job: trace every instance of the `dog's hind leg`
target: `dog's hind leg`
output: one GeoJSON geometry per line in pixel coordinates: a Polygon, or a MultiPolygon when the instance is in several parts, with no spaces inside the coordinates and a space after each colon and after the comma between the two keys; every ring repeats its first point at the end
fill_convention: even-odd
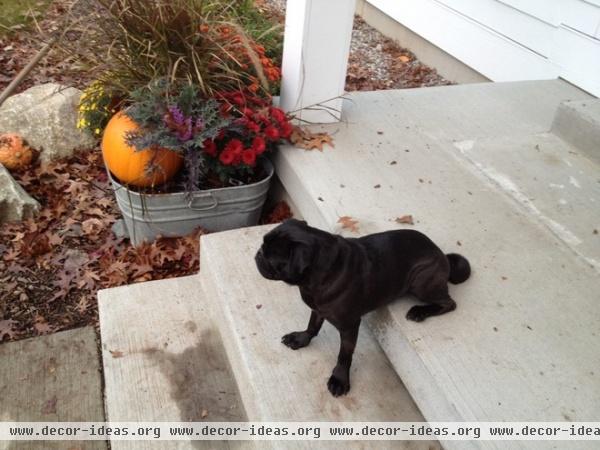
{"type": "Polygon", "coordinates": [[[406,315],[406,319],[418,322],[422,322],[427,318],[433,316],[444,314],[453,310],[456,308],[456,303],[450,296],[448,293],[447,285],[444,286],[437,289],[429,290],[423,293],[415,293],[418,299],[428,304],[424,305],[413,306],[406,315]]]}
{"type": "Polygon", "coordinates": [[[346,394],[350,389],[349,373],[353,355],[359,331],[360,323],[360,318],[358,322],[350,326],[342,328],[338,328],[340,335],[340,348],[337,363],[333,370],[332,374],[327,383],[328,389],[333,396],[337,397],[346,394]]]}
{"type": "Polygon", "coordinates": [[[312,310],[307,329],[304,331],[294,332],[287,334],[282,337],[282,343],[294,350],[307,346],[310,342],[312,338],[318,334],[323,324],[324,318],[317,313],[316,311],[312,310]]]}

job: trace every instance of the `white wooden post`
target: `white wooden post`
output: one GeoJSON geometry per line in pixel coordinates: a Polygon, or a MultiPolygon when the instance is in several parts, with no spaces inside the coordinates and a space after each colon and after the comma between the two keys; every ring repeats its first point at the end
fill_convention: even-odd
{"type": "Polygon", "coordinates": [[[343,94],[344,90],[356,0],[287,0],[285,34],[282,68],[282,80],[280,106],[287,112],[294,111],[296,116],[304,121],[315,123],[328,123],[340,121],[341,115],[342,99],[338,97],[343,94]]]}

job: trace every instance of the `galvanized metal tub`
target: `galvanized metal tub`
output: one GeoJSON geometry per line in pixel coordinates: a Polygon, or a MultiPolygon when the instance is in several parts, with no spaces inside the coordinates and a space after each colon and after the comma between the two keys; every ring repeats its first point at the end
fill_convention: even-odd
{"type": "Polygon", "coordinates": [[[247,185],[199,191],[187,197],[185,192],[168,194],[146,194],[134,192],[117,182],[109,173],[118,205],[122,213],[127,232],[133,245],[137,246],[145,241],[151,241],[159,237],[174,237],[187,235],[199,227],[212,231],[220,231],[256,225],[258,223],[274,171],[272,163],[263,158],[262,163],[268,175],[261,181],[247,185]]]}

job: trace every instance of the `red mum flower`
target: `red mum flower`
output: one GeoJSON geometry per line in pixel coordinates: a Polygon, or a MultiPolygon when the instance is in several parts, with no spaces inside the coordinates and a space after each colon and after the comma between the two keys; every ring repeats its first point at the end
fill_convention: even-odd
{"type": "Polygon", "coordinates": [[[280,108],[272,107],[270,109],[271,116],[279,123],[285,122],[286,120],[286,115],[280,108]]]}
{"type": "Polygon", "coordinates": [[[251,148],[255,151],[257,155],[261,154],[265,151],[266,147],[266,143],[264,139],[262,137],[258,136],[253,139],[253,140],[251,148]]]}
{"type": "Polygon", "coordinates": [[[246,164],[250,166],[254,166],[256,162],[256,157],[257,157],[256,153],[253,149],[249,148],[251,149],[246,149],[242,154],[242,161],[246,164]]]}
{"type": "Polygon", "coordinates": [[[277,140],[280,136],[279,130],[273,126],[271,125],[267,127],[266,127],[264,131],[266,136],[271,140],[277,140]]]}
{"type": "Polygon", "coordinates": [[[288,122],[286,121],[281,124],[280,133],[282,138],[287,139],[289,138],[293,130],[293,126],[288,122]]]}
{"type": "Polygon", "coordinates": [[[235,156],[233,152],[229,150],[225,150],[220,154],[219,159],[224,165],[230,165],[234,162],[235,158],[235,156]]]}
{"type": "Polygon", "coordinates": [[[260,131],[260,127],[257,123],[252,121],[248,121],[246,124],[246,128],[250,131],[254,133],[258,133],[260,131]]]}
{"type": "Polygon", "coordinates": [[[240,106],[244,105],[246,102],[244,95],[241,93],[238,92],[234,94],[231,97],[232,102],[237,105],[240,106]]]}
{"type": "Polygon", "coordinates": [[[231,139],[227,144],[224,149],[224,151],[228,151],[232,153],[235,156],[241,154],[241,153],[243,149],[243,144],[240,140],[236,139],[231,139]]]}
{"type": "Polygon", "coordinates": [[[208,139],[203,142],[203,148],[204,152],[210,156],[216,156],[217,152],[217,147],[214,141],[209,139],[208,139]]]}

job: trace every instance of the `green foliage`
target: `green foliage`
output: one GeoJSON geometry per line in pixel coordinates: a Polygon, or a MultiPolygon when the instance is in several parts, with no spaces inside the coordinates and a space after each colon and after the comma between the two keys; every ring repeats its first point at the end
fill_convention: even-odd
{"type": "MultiPolygon", "coordinates": [[[[239,4],[236,8],[237,17],[239,22],[252,39],[264,46],[266,56],[273,60],[276,66],[281,67],[283,48],[284,31],[283,26],[270,20],[255,7],[253,0],[239,0],[239,4]]],[[[273,95],[278,95],[280,90],[280,82],[271,82],[270,90],[273,95]]]]}
{"type": "Polygon", "coordinates": [[[20,28],[30,23],[33,18],[42,15],[50,3],[50,0],[0,0],[0,35],[6,32],[20,28]]]}
{"type": "Polygon", "coordinates": [[[195,85],[188,84],[178,88],[177,85],[170,85],[167,80],[161,79],[131,93],[132,105],[124,111],[140,127],[139,131],[130,135],[128,142],[138,150],[156,146],[169,149],[181,153],[185,153],[187,149],[201,149],[205,140],[215,138],[220,131],[229,125],[230,121],[219,114],[219,105],[216,100],[203,98],[195,85]]]}
{"type": "Polygon", "coordinates": [[[253,0],[239,0],[235,9],[238,21],[246,31],[252,39],[264,46],[266,51],[266,55],[274,61],[277,66],[281,66],[281,62],[283,49],[283,26],[270,20],[255,7],[253,0]]]}
{"type": "MultiPolygon", "coordinates": [[[[124,111],[140,127],[139,131],[130,133],[127,137],[128,143],[138,150],[155,147],[165,148],[182,154],[184,161],[184,189],[188,194],[199,189],[207,174],[208,169],[202,151],[205,141],[215,138],[231,121],[219,114],[219,104],[216,100],[203,98],[197,87],[192,84],[181,85],[171,84],[165,79],[160,79],[131,93],[132,105],[124,111]]],[[[147,167],[148,172],[152,172],[153,167],[147,167]]]]}

